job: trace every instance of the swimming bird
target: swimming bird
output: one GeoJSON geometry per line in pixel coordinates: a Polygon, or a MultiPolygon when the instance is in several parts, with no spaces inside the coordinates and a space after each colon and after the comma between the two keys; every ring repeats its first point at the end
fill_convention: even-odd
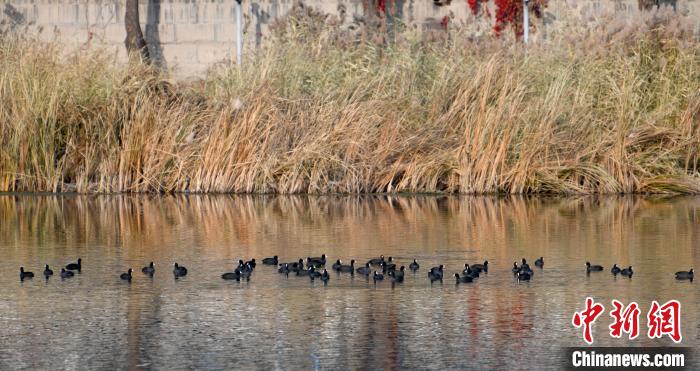
{"type": "Polygon", "coordinates": [[[329,281],[330,277],[326,269],[325,268],[323,272],[320,276],[321,281],[324,281],[322,282],[327,283],[329,281]]]}
{"type": "Polygon", "coordinates": [[[142,273],[146,274],[152,277],[154,275],[155,271],[154,263],[150,261],[149,265],[142,268],[142,273]]]}
{"type": "Polygon", "coordinates": [[[633,274],[632,266],[627,267],[629,268],[622,269],[621,274],[624,276],[629,277],[630,277],[630,279],[633,274]]]}
{"type": "Polygon", "coordinates": [[[384,279],[384,275],[379,273],[376,271],[374,271],[373,278],[373,279],[375,282],[379,280],[383,280],[384,279]]]}
{"type": "Polygon", "coordinates": [[[354,273],[355,269],[354,267],[355,259],[351,260],[350,265],[341,265],[338,270],[339,272],[352,273],[350,274],[354,273]]]}
{"type": "Polygon", "coordinates": [[[694,275],[692,267],[689,271],[680,271],[675,273],[675,278],[679,280],[691,279],[692,280],[694,275]]]}
{"type": "Polygon", "coordinates": [[[480,274],[479,271],[473,270],[470,265],[465,263],[465,267],[462,273],[463,277],[465,275],[472,277],[474,280],[474,278],[478,278],[480,274]]]}
{"type": "Polygon", "coordinates": [[[586,268],[588,273],[596,271],[602,271],[604,268],[602,266],[598,265],[591,265],[591,263],[590,262],[586,262],[586,268]]]}
{"type": "Polygon", "coordinates": [[[397,269],[396,268],[396,264],[392,262],[392,257],[389,257],[387,261],[381,263],[380,266],[381,266],[384,273],[385,273],[389,271],[397,269]]]}
{"type": "Polygon", "coordinates": [[[25,271],[23,267],[20,267],[20,280],[22,280],[35,277],[33,272],[25,271]]]}
{"type": "Polygon", "coordinates": [[[516,261],[515,263],[514,261],[512,271],[513,274],[517,274],[520,270],[520,266],[519,268],[516,261]]]}
{"type": "Polygon", "coordinates": [[[384,263],[384,256],[382,255],[378,258],[374,258],[369,260],[368,263],[371,265],[380,265],[383,261],[384,263]]]}
{"type": "Polygon", "coordinates": [[[370,263],[368,261],[364,267],[360,267],[356,269],[356,272],[359,274],[367,276],[371,273],[370,263]]]}
{"type": "Polygon", "coordinates": [[[457,284],[462,283],[466,283],[473,282],[473,277],[472,277],[468,275],[464,275],[460,277],[459,273],[455,273],[455,277],[456,281],[457,284]]]}
{"type": "Polygon", "coordinates": [[[246,261],[246,265],[250,267],[252,271],[256,266],[256,259],[254,258],[247,262],[246,261]]]}
{"type": "Polygon", "coordinates": [[[296,272],[300,271],[305,269],[303,259],[299,258],[298,262],[290,263],[289,265],[291,269],[291,271],[296,272]]]}
{"type": "Polygon", "coordinates": [[[409,269],[413,271],[415,271],[419,269],[420,265],[418,263],[416,259],[414,259],[412,263],[409,265],[409,269]]]}
{"type": "Polygon", "coordinates": [[[614,264],[612,268],[611,269],[611,273],[614,275],[620,274],[621,270],[617,265],[618,264],[614,264]]]}
{"type": "Polygon", "coordinates": [[[309,275],[312,280],[316,278],[317,278],[321,277],[322,273],[319,271],[318,271],[313,267],[312,267],[308,270],[310,270],[309,275]]]}
{"type": "Polygon", "coordinates": [[[307,262],[308,264],[312,264],[316,266],[324,266],[326,263],[326,255],[322,253],[321,257],[309,257],[307,258],[307,262]]]}
{"type": "Polygon", "coordinates": [[[404,278],[405,272],[404,273],[405,267],[401,266],[397,272],[397,270],[393,270],[389,271],[388,275],[392,277],[394,283],[395,282],[403,282],[404,278]]]}
{"type": "Polygon", "coordinates": [[[45,267],[45,269],[43,273],[46,278],[50,277],[49,276],[53,275],[53,271],[50,269],[48,264],[46,264],[45,267]]]}
{"type": "Polygon", "coordinates": [[[543,257],[538,258],[540,259],[535,260],[534,265],[535,263],[535,266],[542,268],[544,264],[543,257]]]}
{"type": "Polygon", "coordinates": [[[529,281],[531,278],[531,274],[526,272],[521,271],[519,272],[518,272],[516,276],[518,280],[523,281],[529,281]]]}
{"type": "Polygon", "coordinates": [[[530,277],[534,275],[534,272],[530,267],[525,258],[524,258],[521,260],[522,262],[519,268],[518,273],[524,273],[529,275],[530,277]]]}
{"type": "Polygon", "coordinates": [[[340,259],[339,259],[332,265],[332,269],[336,271],[340,271],[339,270],[342,265],[340,259]]]}
{"type": "Polygon", "coordinates": [[[523,272],[532,274],[533,273],[531,268],[530,267],[525,258],[522,258],[520,267],[520,271],[523,272]]]}
{"type": "Polygon", "coordinates": [[[289,265],[290,264],[285,263],[278,269],[278,273],[286,274],[288,275],[290,270],[289,265]]]}
{"type": "Polygon", "coordinates": [[[243,260],[239,259],[238,267],[235,269],[237,269],[242,272],[242,273],[247,272],[249,273],[253,271],[254,267],[252,266],[250,261],[248,262],[244,262],[243,260]]]}
{"type": "Polygon", "coordinates": [[[233,271],[238,273],[239,274],[241,279],[245,279],[247,282],[248,280],[249,282],[252,271],[252,269],[243,270],[237,269],[233,271]]]}
{"type": "Polygon", "coordinates": [[[62,268],[61,271],[61,278],[63,279],[70,278],[74,276],[74,273],[71,271],[64,268],[62,268]]]}
{"type": "Polygon", "coordinates": [[[431,268],[431,269],[428,273],[428,277],[429,277],[431,281],[440,280],[442,280],[443,276],[443,265],[439,265],[441,266],[431,268]]]}
{"type": "Polygon", "coordinates": [[[488,273],[488,260],[487,260],[482,264],[477,264],[471,265],[472,270],[477,271],[475,272],[480,272],[482,271],[488,273]]]}
{"type": "Polygon", "coordinates": [[[130,267],[127,272],[120,275],[120,278],[123,280],[131,281],[132,277],[132,270],[130,267]]]}
{"type": "Polygon", "coordinates": [[[261,262],[265,265],[277,265],[278,263],[278,257],[276,254],[274,257],[270,258],[264,258],[261,262]]]}
{"type": "Polygon", "coordinates": [[[178,263],[174,263],[174,266],[173,273],[175,277],[176,278],[185,276],[188,272],[186,267],[178,265],[178,263]]]}
{"type": "Polygon", "coordinates": [[[232,272],[222,273],[221,278],[225,280],[233,280],[240,281],[241,276],[241,272],[237,269],[232,272]]]}
{"type": "Polygon", "coordinates": [[[82,266],[81,262],[82,262],[81,258],[77,258],[77,263],[70,263],[66,265],[65,269],[68,270],[76,270],[79,272],[81,272],[81,268],[82,266]]]}

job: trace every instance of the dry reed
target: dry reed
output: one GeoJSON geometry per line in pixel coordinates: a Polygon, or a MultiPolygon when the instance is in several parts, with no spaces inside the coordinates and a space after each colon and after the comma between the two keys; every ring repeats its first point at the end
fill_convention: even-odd
{"type": "Polygon", "coordinates": [[[526,52],[503,41],[484,42],[461,37],[458,29],[448,31],[443,39],[428,42],[407,32],[393,43],[371,42],[371,37],[331,24],[316,14],[303,14],[277,26],[276,39],[239,69],[232,66],[219,67],[198,83],[173,82],[165,75],[137,65],[118,66],[97,51],[67,56],[58,46],[7,36],[0,39],[0,191],[95,192],[367,193],[376,192],[476,193],[700,193],[700,43],[676,16],[658,14],[641,19],[635,25],[590,33],[575,40],[560,39],[533,46],[526,52]]]}

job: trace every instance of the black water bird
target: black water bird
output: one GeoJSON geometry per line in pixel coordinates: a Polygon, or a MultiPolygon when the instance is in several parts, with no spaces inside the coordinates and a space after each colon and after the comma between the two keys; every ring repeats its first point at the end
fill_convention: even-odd
{"type": "Polygon", "coordinates": [[[253,271],[254,270],[254,266],[251,265],[251,262],[254,264],[255,263],[251,261],[248,262],[244,262],[243,260],[239,259],[238,266],[236,269],[237,269],[243,273],[249,273],[253,271]]]}
{"type": "Polygon", "coordinates": [[[303,259],[299,258],[298,262],[289,263],[289,265],[291,269],[291,271],[296,272],[306,269],[304,267],[304,263],[303,259]]]}
{"type": "Polygon", "coordinates": [[[352,273],[350,274],[354,273],[355,269],[354,267],[355,259],[351,260],[350,265],[341,265],[338,270],[339,272],[352,273]]]}
{"type": "Polygon", "coordinates": [[[243,270],[237,269],[233,272],[238,272],[238,275],[239,273],[241,279],[244,279],[248,281],[250,280],[251,272],[252,274],[252,269],[243,270]]]}
{"type": "Polygon", "coordinates": [[[313,281],[313,279],[321,277],[322,273],[314,268],[315,267],[308,268],[310,269],[309,276],[313,281]]]}
{"type": "Polygon", "coordinates": [[[393,282],[402,282],[404,281],[405,271],[405,267],[401,266],[397,272],[397,270],[393,270],[389,271],[388,275],[393,278],[393,282]]]}
{"type": "Polygon", "coordinates": [[[535,266],[542,268],[544,265],[543,257],[538,258],[540,259],[535,260],[535,263],[534,261],[535,266]]]}
{"type": "Polygon", "coordinates": [[[621,273],[621,269],[616,265],[618,264],[614,264],[612,268],[611,267],[611,272],[613,275],[617,275],[617,274],[621,273]]]}
{"type": "Polygon", "coordinates": [[[373,275],[373,279],[375,282],[379,280],[383,280],[384,279],[384,275],[375,271],[373,275]]]}
{"type": "Polygon", "coordinates": [[[241,277],[241,273],[240,270],[237,269],[232,272],[222,273],[221,278],[225,280],[233,280],[240,281],[241,277]]]}
{"type": "Polygon", "coordinates": [[[185,276],[188,272],[186,267],[178,265],[178,263],[174,263],[174,266],[173,273],[175,277],[176,278],[185,276]]]}
{"type": "Polygon", "coordinates": [[[519,268],[516,262],[514,262],[513,264],[512,273],[514,274],[518,274],[516,273],[520,272],[520,266],[519,268]]]}
{"type": "Polygon", "coordinates": [[[688,271],[680,271],[675,273],[675,278],[679,280],[684,280],[688,279],[692,280],[694,276],[693,270],[692,268],[688,271]]]}
{"type": "Polygon", "coordinates": [[[420,266],[415,258],[412,263],[409,265],[409,269],[412,271],[414,271],[418,270],[420,266]]]}
{"type": "Polygon", "coordinates": [[[282,265],[281,265],[279,269],[278,268],[278,273],[286,274],[288,275],[290,270],[289,266],[290,265],[286,263],[282,265]]]}
{"type": "Polygon", "coordinates": [[[371,273],[370,262],[366,263],[364,267],[360,267],[356,269],[356,272],[359,274],[367,276],[371,273]]]}
{"type": "Polygon", "coordinates": [[[473,277],[468,275],[466,275],[460,276],[459,273],[455,273],[455,277],[456,281],[457,284],[462,283],[468,283],[473,282],[473,277]]]}
{"type": "Polygon", "coordinates": [[[132,277],[132,270],[130,267],[127,272],[120,275],[120,278],[123,280],[131,281],[132,277]]]}
{"type": "Polygon", "coordinates": [[[622,269],[621,274],[624,276],[629,277],[631,278],[633,274],[632,266],[627,267],[629,268],[622,269]]]}
{"type": "Polygon", "coordinates": [[[521,281],[529,281],[531,278],[531,273],[521,271],[516,274],[517,279],[521,281]]]}
{"type": "Polygon", "coordinates": [[[340,271],[339,270],[342,265],[340,259],[339,259],[332,265],[332,269],[336,271],[340,271]]]}
{"type": "Polygon", "coordinates": [[[488,273],[488,260],[487,260],[482,264],[475,264],[471,265],[472,270],[479,272],[484,271],[482,272],[488,273]]]}
{"type": "Polygon", "coordinates": [[[526,260],[524,258],[521,260],[522,262],[517,273],[524,273],[529,275],[530,277],[534,275],[534,272],[530,267],[526,260]]]}
{"type": "Polygon", "coordinates": [[[155,271],[154,263],[150,261],[149,265],[142,268],[142,273],[146,274],[152,277],[154,275],[155,271]]]}
{"type": "Polygon", "coordinates": [[[321,257],[309,257],[307,258],[307,262],[308,264],[312,264],[316,266],[324,266],[326,263],[326,255],[322,253],[321,257]]]}
{"type": "Polygon", "coordinates": [[[596,271],[602,271],[604,268],[600,265],[591,265],[591,263],[590,262],[586,262],[586,269],[588,273],[596,271]]]}
{"type": "Polygon", "coordinates": [[[394,263],[392,263],[392,259],[393,258],[389,257],[388,261],[383,262],[379,265],[381,266],[384,273],[391,271],[396,269],[396,264],[394,263]]]}
{"type": "Polygon", "coordinates": [[[478,278],[480,274],[479,271],[472,269],[472,268],[469,264],[465,264],[465,268],[462,273],[464,275],[466,275],[472,277],[473,279],[478,278]]]}
{"type": "Polygon", "coordinates": [[[444,279],[443,278],[443,265],[439,265],[441,266],[431,268],[431,269],[428,273],[428,277],[429,277],[431,281],[440,280],[444,279]]]}
{"type": "Polygon", "coordinates": [[[74,276],[74,273],[71,271],[64,268],[62,268],[61,271],[61,278],[63,279],[70,278],[74,276]]]}
{"type": "Polygon", "coordinates": [[[254,258],[247,262],[246,261],[246,265],[250,267],[251,269],[251,270],[256,268],[256,258],[255,260],[254,258]]]}
{"type": "Polygon", "coordinates": [[[48,264],[46,264],[45,267],[45,269],[43,273],[46,278],[53,275],[53,271],[50,269],[48,264]]]}
{"type": "Polygon", "coordinates": [[[329,274],[325,268],[323,272],[320,276],[321,281],[324,281],[322,282],[327,283],[328,282],[330,278],[329,274]]]}
{"type": "Polygon", "coordinates": [[[274,257],[270,258],[264,258],[261,262],[265,265],[275,265],[275,267],[278,263],[278,257],[276,254],[274,257]]]}
{"type": "Polygon", "coordinates": [[[79,272],[81,272],[82,265],[82,261],[81,258],[78,258],[76,263],[70,263],[66,265],[65,269],[68,270],[76,270],[79,272]]]}
{"type": "Polygon", "coordinates": [[[20,267],[20,280],[29,279],[34,277],[34,273],[29,271],[25,271],[23,267],[20,267]]]}
{"type": "Polygon", "coordinates": [[[378,258],[374,258],[369,260],[368,263],[371,265],[380,265],[383,261],[384,263],[384,256],[382,255],[378,258]]]}

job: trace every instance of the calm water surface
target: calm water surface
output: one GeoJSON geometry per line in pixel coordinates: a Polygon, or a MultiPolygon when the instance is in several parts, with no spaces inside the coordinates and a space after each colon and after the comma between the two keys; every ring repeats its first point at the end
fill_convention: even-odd
{"type": "Polygon", "coordinates": [[[572,315],[590,295],[607,307],[593,330],[597,346],[659,346],[672,344],[671,340],[647,340],[645,315],[652,301],[679,300],[682,304],[682,345],[698,348],[699,297],[696,283],[674,281],[673,272],[700,266],[700,198],[547,198],[409,197],[99,196],[95,197],[0,195],[0,364],[0,369],[85,369],[276,368],[280,369],[339,368],[403,368],[560,369],[564,346],[582,346],[581,333],[570,325],[572,315]],[[283,262],[324,253],[334,259],[365,261],[382,253],[406,265],[415,257],[422,265],[420,271],[395,286],[386,281],[374,284],[361,277],[333,274],[329,285],[291,276],[287,279],[272,268],[259,265],[249,283],[222,281],[219,274],[233,270],[235,260],[278,255],[283,262]],[[633,341],[610,338],[607,332],[611,299],[640,303],[643,335],[633,341]],[[447,275],[459,271],[465,262],[476,263],[487,259],[490,263],[489,273],[474,284],[455,286],[453,279],[431,285],[426,276],[428,267],[445,263],[447,275]],[[516,283],[510,271],[513,261],[525,257],[532,261],[542,255],[547,265],[528,283],[516,283]],[[46,262],[56,270],[82,256],[83,273],[65,282],[55,276],[46,283],[40,275],[46,262]],[[614,263],[635,266],[633,279],[613,278],[608,269],[614,263]],[[175,281],[170,271],[174,260],[190,268],[189,276],[175,281]],[[157,271],[153,280],[142,275],[139,268],[154,260],[157,271]],[[605,272],[586,276],[584,262],[605,265],[605,272]],[[39,276],[21,283],[17,272],[21,264],[39,276]],[[120,281],[118,275],[131,266],[137,271],[131,284],[120,281]]]}

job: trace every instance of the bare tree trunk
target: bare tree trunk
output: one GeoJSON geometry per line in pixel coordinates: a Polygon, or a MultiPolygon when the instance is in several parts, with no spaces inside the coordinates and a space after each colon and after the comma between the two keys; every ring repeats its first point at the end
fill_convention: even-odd
{"type": "Polygon", "coordinates": [[[139,5],[139,0],[126,0],[125,22],[126,34],[125,44],[128,54],[139,53],[143,61],[149,62],[149,54],[146,42],[143,35],[140,25],[139,12],[138,3],[139,5]]]}

